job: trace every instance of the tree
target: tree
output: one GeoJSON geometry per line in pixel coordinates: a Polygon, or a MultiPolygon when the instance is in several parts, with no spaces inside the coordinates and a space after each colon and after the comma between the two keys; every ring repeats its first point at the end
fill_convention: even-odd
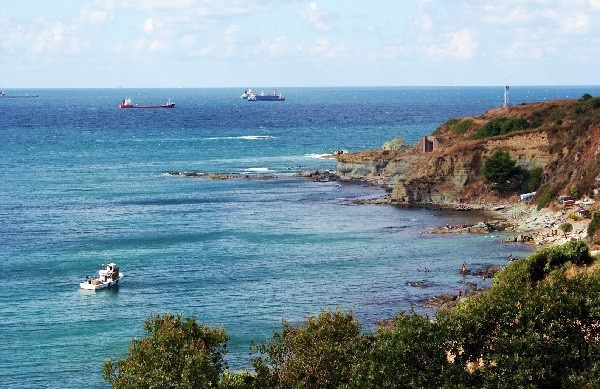
{"type": "Polygon", "coordinates": [[[132,341],[128,355],[124,360],[114,361],[110,358],[104,365],[103,377],[113,388],[172,388],[176,387],[195,388],[217,387],[222,371],[226,366],[223,357],[227,351],[226,344],[228,337],[224,330],[196,323],[195,319],[191,318],[182,319],[181,315],[168,315],[151,317],[144,323],[144,329],[148,336],[141,339],[132,341]]]}
{"type": "Polygon", "coordinates": [[[352,313],[337,311],[324,311],[319,315],[309,317],[305,324],[293,325],[286,321],[283,322],[283,329],[281,333],[275,333],[269,341],[255,347],[263,355],[252,360],[253,365],[256,372],[254,385],[258,388],[340,388],[348,385],[352,378],[356,365],[364,360],[364,339],[360,333],[360,325],[352,313]]]}
{"type": "Polygon", "coordinates": [[[600,230],[600,210],[598,211],[594,211],[592,215],[592,219],[588,227],[587,231],[589,239],[590,239],[593,243],[595,238],[596,232],[600,230]]]}
{"type": "Polygon", "coordinates": [[[598,366],[600,350],[598,318],[600,313],[600,274],[572,271],[574,264],[588,264],[593,261],[585,244],[578,242],[572,242],[565,245],[543,250],[529,257],[513,263],[496,275],[492,288],[487,292],[459,304],[455,311],[439,316],[438,320],[444,323],[449,332],[450,353],[455,357],[455,363],[464,366],[468,376],[461,379],[462,385],[472,387],[597,387],[600,377],[598,366]],[[540,269],[546,276],[540,277],[540,269]]]}
{"type": "Polygon", "coordinates": [[[510,159],[509,153],[498,149],[493,155],[485,159],[483,170],[484,178],[494,184],[494,188],[500,192],[506,192],[509,188],[509,181],[516,165],[516,161],[510,159]]]}
{"type": "Polygon", "coordinates": [[[566,233],[571,232],[573,227],[571,223],[565,222],[560,225],[559,228],[561,230],[566,234],[566,233]]]}
{"type": "Polygon", "coordinates": [[[351,386],[355,388],[409,388],[442,387],[446,379],[454,369],[446,354],[446,330],[437,322],[432,322],[427,317],[418,315],[414,313],[408,314],[400,313],[390,323],[379,328],[373,338],[373,344],[364,363],[357,365],[357,370],[351,386]]]}

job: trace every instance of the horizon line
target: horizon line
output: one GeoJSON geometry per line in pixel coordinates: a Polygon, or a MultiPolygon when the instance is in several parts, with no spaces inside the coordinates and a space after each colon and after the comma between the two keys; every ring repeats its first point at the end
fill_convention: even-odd
{"type": "MultiPolygon", "coordinates": [[[[488,88],[503,87],[506,85],[513,87],[595,87],[600,87],[600,84],[533,84],[529,85],[507,84],[491,84],[489,85],[351,85],[335,86],[331,85],[317,86],[296,86],[260,87],[260,89],[301,88],[313,89],[322,88],[488,88]]],[[[0,88],[0,90],[17,89],[107,89],[105,90],[120,89],[242,89],[246,89],[249,87],[239,86],[171,86],[167,87],[163,86],[118,86],[108,87],[88,86],[66,87],[57,86],[47,87],[8,87],[0,88]]]]}

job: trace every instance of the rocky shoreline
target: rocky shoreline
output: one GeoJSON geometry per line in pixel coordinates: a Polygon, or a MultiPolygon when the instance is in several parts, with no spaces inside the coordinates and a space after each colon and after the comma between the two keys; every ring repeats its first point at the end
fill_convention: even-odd
{"type": "MultiPolygon", "coordinates": [[[[569,218],[568,210],[553,211],[546,208],[539,210],[535,205],[525,202],[518,202],[497,204],[491,203],[422,203],[408,204],[395,202],[390,192],[377,198],[354,200],[355,204],[379,204],[444,210],[467,211],[485,211],[487,218],[478,223],[470,225],[447,225],[424,231],[422,233],[437,234],[486,234],[500,231],[505,232],[509,231],[516,233],[501,240],[506,243],[525,243],[540,246],[558,245],[573,239],[583,240],[587,236],[586,231],[589,220],[574,220],[569,218]],[[564,222],[568,222],[573,225],[573,233],[566,235],[557,228],[564,222]]],[[[420,304],[423,308],[434,308],[441,312],[452,310],[462,301],[480,293],[484,293],[487,288],[478,289],[476,283],[465,281],[465,287],[461,296],[446,293],[423,300],[420,304]]],[[[299,176],[318,182],[345,181],[350,181],[336,172],[318,170],[299,173],[299,176]]],[[[481,269],[467,270],[464,275],[479,277],[484,280],[493,278],[496,273],[504,268],[504,266],[492,265],[485,265],[481,269]]],[[[408,282],[409,286],[417,288],[429,288],[429,283],[424,280],[416,280],[408,282]]],[[[354,179],[355,182],[373,184],[373,180],[362,180],[354,179]]],[[[385,189],[385,185],[375,185],[385,189]]]]}
{"type": "MultiPolygon", "coordinates": [[[[467,211],[484,211],[487,215],[486,219],[478,223],[470,225],[447,225],[424,231],[422,233],[441,234],[467,234],[471,233],[482,234],[503,231],[515,232],[515,235],[502,240],[507,243],[513,242],[535,244],[540,246],[561,244],[573,239],[581,240],[587,236],[586,232],[589,219],[575,220],[569,219],[568,210],[553,211],[546,208],[538,210],[535,205],[525,202],[485,203],[464,202],[416,203],[407,204],[395,201],[390,192],[377,198],[353,200],[354,204],[379,204],[442,210],[467,211]],[[564,222],[569,222],[573,227],[572,233],[566,235],[557,229],[564,222]]],[[[348,179],[336,171],[322,170],[312,170],[298,173],[299,177],[307,178],[316,182],[348,181],[378,186],[386,190],[385,185],[377,185],[371,180],[348,179]]]]}
{"type": "Polygon", "coordinates": [[[242,179],[257,179],[261,180],[278,178],[274,175],[243,174],[239,173],[213,173],[191,172],[166,172],[165,175],[170,176],[176,176],[192,178],[199,178],[217,180],[242,179]]]}

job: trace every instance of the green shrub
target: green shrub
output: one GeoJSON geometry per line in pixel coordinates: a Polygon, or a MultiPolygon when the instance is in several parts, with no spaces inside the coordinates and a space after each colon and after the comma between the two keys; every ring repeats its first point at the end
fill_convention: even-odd
{"type": "Polygon", "coordinates": [[[580,196],[578,189],[576,185],[573,185],[569,187],[567,191],[568,195],[572,197],[573,199],[577,200],[581,197],[580,196]]]}
{"type": "Polygon", "coordinates": [[[514,263],[497,273],[494,279],[494,284],[510,286],[531,284],[541,280],[547,275],[554,270],[569,262],[578,266],[587,265],[593,262],[593,258],[590,256],[589,249],[585,243],[580,241],[572,241],[559,246],[551,247],[540,250],[525,258],[514,263]]]}
{"type": "Polygon", "coordinates": [[[486,180],[493,183],[495,189],[501,192],[507,191],[509,186],[508,182],[515,167],[516,161],[510,159],[509,153],[498,149],[493,155],[485,159],[482,172],[486,180]]]}
{"type": "Polygon", "coordinates": [[[586,93],[578,100],[581,101],[585,101],[591,99],[593,96],[588,93],[586,93]]]}
{"type": "Polygon", "coordinates": [[[453,367],[446,357],[446,331],[439,323],[430,321],[427,317],[418,315],[414,313],[408,314],[400,313],[390,323],[378,329],[373,340],[373,346],[366,360],[358,365],[355,377],[352,383],[351,388],[409,388],[444,387],[444,377],[453,367]]]}
{"type": "Polygon", "coordinates": [[[522,188],[524,193],[530,193],[536,191],[540,187],[542,178],[541,177],[542,171],[543,173],[543,168],[539,167],[535,167],[529,171],[528,177],[522,188]]]}
{"type": "Polygon", "coordinates": [[[588,224],[587,234],[591,239],[600,228],[600,212],[594,212],[592,216],[592,221],[591,219],[589,226],[588,224]]]}
{"type": "Polygon", "coordinates": [[[591,102],[591,104],[592,108],[596,109],[600,108],[600,98],[594,98],[591,102]]]}
{"type": "Polygon", "coordinates": [[[454,133],[459,134],[463,134],[469,130],[473,123],[473,119],[466,119],[455,125],[454,129],[454,133]]]}
{"type": "Polygon", "coordinates": [[[554,121],[560,120],[565,115],[564,111],[560,108],[554,108],[550,114],[550,119],[554,121]]]}
{"type": "Polygon", "coordinates": [[[522,118],[515,118],[499,117],[491,120],[484,125],[480,128],[478,130],[475,135],[476,138],[483,138],[493,136],[506,134],[512,132],[521,130],[529,128],[530,126],[527,120],[522,118]]]}
{"type": "Polygon", "coordinates": [[[530,127],[533,128],[537,128],[543,125],[543,120],[541,118],[537,118],[531,123],[530,127]]]}
{"type": "Polygon", "coordinates": [[[561,230],[565,233],[571,232],[573,227],[571,223],[567,222],[560,224],[559,229],[561,230]]]}
{"type": "Polygon", "coordinates": [[[517,191],[529,193],[537,190],[541,183],[542,168],[538,167],[534,168],[530,171],[516,165],[516,161],[510,159],[509,152],[498,150],[491,156],[485,159],[482,172],[486,180],[494,184],[494,189],[501,193],[512,191],[517,191]]]}
{"type": "Polygon", "coordinates": [[[274,334],[272,338],[265,343],[254,347],[262,356],[253,359],[252,364],[256,373],[254,383],[256,387],[265,388],[335,388],[347,386],[351,380],[357,363],[364,359],[364,349],[361,334],[360,325],[352,313],[323,311],[318,317],[310,316],[305,324],[293,325],[284,320],[282,332],[274,334]]]}
{"type": "Polygon", "coordinates": [[[478,388],[587,388],[597,387],[598,380],[597,363],[600,350],[600,343],[590,340],[598,335],[597,318],[600,302],[600,277],[583,273],[570,277],[565,276],[565,271],[556,271],[555,266],[561,267],[566,263],[586,262],[589,257],[586,246],[580,242],[573,242],[562,246],[545,249],[509,265],[495,276],[492,287],[489,291],[460,303],[454,311],[438,317],[449,333],[448,351],[454,358],[454,364],[465,366],[469,363],[477,363],[478,367],[470,370],[466,376],[459,376],[451,383],[447,378],[443,387],[478,388]]]}
{"type": "Polygon", "coordinates": [[[192,318],[182,319],[181,315],[152,316],[144,323],[144,328],[148,336],[138,340],[133,340],[127,358],[114,362],[110,359],[104,364],[103,377],[113,388],[134,388],[203,387],[214,387],[218,385],[220,376],[226,366],[223,358],[227,350],[226,343],[229,338],[223,329],[213,328],[199,324],[192,318]]]}
{"type": "Polygon", "coordinates": [[[557,195],[560,185],[555,184],[553,185],[547,183],[542,185],[537,192],[538,201],[537,205],[537,209],[540,210],[548,206],[557,195]]]}
{"type": "Polygon", "coordinates": [[[529,124],[527,120],[523,118],[513,118],[515,119],[510,119],[504,122],[501,126],[501,134],[506,134],[515,131],[523,130],[529,128],[529,124]]]}
{"type": "Polygon", "coordinates": [[[448,120],[441,126],[444,126],[452,130],[456,124],[458,124],[460,121],[460,119],[456,118],[452,118],[448,120]]]}

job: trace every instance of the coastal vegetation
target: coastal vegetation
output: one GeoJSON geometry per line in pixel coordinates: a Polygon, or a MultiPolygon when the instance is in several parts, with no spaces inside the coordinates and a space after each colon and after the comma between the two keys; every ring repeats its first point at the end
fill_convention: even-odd
{"type": "Polygon", "coordinates": [[[539,186],[541,182],[541,178],[542,168],[538,167],[528,170],[516,165],[517,161],[511,159],[509,153],[498,149],[494,154],[485,159],[482,172],[486,180],[494,185],[494,189],[501,193],[512,191],[527,192],[527,193],[535,191],[539,186]]]}
{"type": "Polygon", "coordinates": [[[462,388],[497,387],[521,387],[594,388],[600,385],[600,263],[592,256],[583,242],[570,242],[564,245],[544,249],[511,264],[496,274],[491,289],[471,297],[461,299],[455,309],[438,313],[433,321],[414,312],[400,313],[393,319],[383,322],[375,332],[365,332],[352,312],[324,311],[298,324],[283,322],[282,329],[265,342],[253,346],[252,372],[230,372],[224,360],[227,338],[225,330],[197,324],[195,319],[169,315],[151,317],[145,324],[146,338],[132,341],[129,356],[119,361],[108,360],[104,366],[104,377],[114,388],[135,387],[305,388],[457,387],[462,388]]]}
{"type": "Polygon", "coordinates": [[[588,235],[594,243],[600,243],[600,207],[595,207],[597,208],[592,208],[592,218],[588,226],[587,233],[588,235]]]}
{"type": "Polygon", "coordinates": [[[175,387],[198,388],[216,387],[221,379],[225,365],[223,358],[227,351],[226,343],[228,339],[226,332],[222,329],[199,324],[192,318],[183,319],[181,315],[171,315],[167,314],[162,316],[152,316],[144,323],[144,329],[148,336],[139,340],[132,340],[127,358],[114,362],[110,358],[103,366],[103,378],[114,388],[170,388],[175,387]]]}
{"type": "Polygon", "coordinates": [[[476,132],[474,136],[476,138],[482,138],[494,136],[507,134],[514,131],[524,130],[530,127],[529,123],[526,119],[522,118],[517,118],[499,117],[491,120],[479,128],[476,132]]]}
{"type": "Polygon", "coordinates": [[[600,190],[600,155],[597,151],[600,146],[600,98],[585,94],[579,99],[569,99],[520,104],[506,108],[494,108],[478,116],[449,119],[414,147],[395,154],[382,150],[371,150],[338,156],[338,173],[341,180],[363,180],[384,187],[390,191],[389,202],[397,204],[432,204],[443,206],[466,203],[491,209],[498,204],[517,203],[520,194],[536,192],[533,202],[537,204],[539,209],[548,207],[557,210],[556,198],[560,195],[570,195],[573,199],[597,197],[600,190]],[[508,153],[508,157],[496,153],[499,151],[508,153]]]}

